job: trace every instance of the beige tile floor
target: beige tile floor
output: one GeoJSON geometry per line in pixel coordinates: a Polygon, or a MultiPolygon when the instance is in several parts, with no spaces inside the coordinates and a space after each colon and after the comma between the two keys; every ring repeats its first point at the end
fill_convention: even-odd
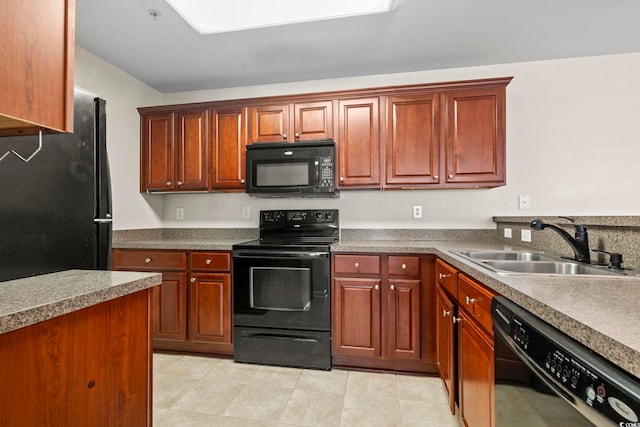
{"type": "Polygon", "coordinates": [[[362,372],[337,369],[322,371],[235,363],[231,360],[199,356],[175,355],[156,353],[154,357],[153,394],[153,419],[155,427],[208,426],[234,427],[337,426],[416,426],[459,427],[457,419],[450,414],[440,379],[431,377],[362,372]]]}

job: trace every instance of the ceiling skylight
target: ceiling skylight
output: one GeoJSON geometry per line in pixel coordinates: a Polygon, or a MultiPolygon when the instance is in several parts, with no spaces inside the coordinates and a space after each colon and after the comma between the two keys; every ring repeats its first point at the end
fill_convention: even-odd
{"type": "Polygon", "coordinates": [[[224,0],[166,0],[196,31],[202,34],[236,31],[246,29],[344,17],[358,15],[382,13],[392,11],[402,0],[224,0]]]}

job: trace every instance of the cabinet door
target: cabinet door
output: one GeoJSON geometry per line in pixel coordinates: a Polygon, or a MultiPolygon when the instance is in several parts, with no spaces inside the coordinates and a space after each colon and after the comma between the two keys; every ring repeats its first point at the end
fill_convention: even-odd
{"type": "Polygon", "coordinates": [[[440,116],[440,94],[427,93],[417,95],[395,96],[389,97],[387,103],[387,120],[385,144],[386,148],[386,169],[385,184],[392,186],[398,186],[436,184],[440,182],[439,170],[440,136],[441,121],[440,116]]]}
{"type": "Polygon", "coordinates": [[[193,342],[202,342],[231,343],[231,281],[229,273],[192,273],[189,294],[190,305],[189,326],[189,340],[193,342]]]}
{"type": "Polygon", "coordinates": [[[272,105],[253,107],[250,109],[251,131],[251,139],[248,143],[275,142],[280,142],[289,140],[288,130],[289,128],[289,107],[287,103],[283,105],[272,105]]]}
{"type": "Polygon", "coordinates": [[[211,163],[212,167],[210,186],[213,189],[231,190],[236,189],[240,190],[244,189],[245,177],[245,149],[247,141],[246,107],[217,110],[211,110],[210,115],[210,138],[212,149],[211,163]]]}
{"type": "Polygon", "coordinates": [[[141,116],[142,134],[142,144],[141,191],[161,191],[172,190],[174,186],[175,171],[174,142],[173,113],[163,113],[157,114],[141,116]]]}
{"type": "Polygon", "coordinates": [[[332,345],[334,354],[370,357],[380,357],[381,353],[380,284],[380,279],[353,278],[335,278],[333,293],[333,329],[332,345]]]}
{"type": "Polygon", "coordinates": [[[177,157],[177,181],[174,188],[180,190],[206,190],[208,186],[208,155],[207,132],[207,115],[205,110],[198,110],[196,111],[181,112],[176,114],[176,127],[177,135],[176,139],[177,157]]]}
{"type": "Polygon", "coordinates": [[[436,326],[437,332],[436,347],[437,363],[439,372],[447,394],[451,413],[455,414],[455,397],[456,393],[455,372],[455,326],[452,318],[456,316],[455,306],[439,286],[436,296],[436,326]]]}
{"type": "Polygon", "coordinates": [[[464,312],[460,311],[458,325],[458,363],[459,385],[459,401],[461,417],[466,427],[492,427],[494,418],[494,356],[492,340],[486,333],[482,332],[464,312]]]}
{"type": "Polygon", "coordinates": [[[378,97],[349,100],[339,100],[338,105],[339,136],[337,141],[339,176],[339,187],[353,187],[374,188],[380,186],[380,156],[379,101],[378,97]]]}
{"type": "Polygon", "coordinates": [[[316,101],[318,102],[300,103],[294,104],[294,141],[315,140],[333,138],[333,114],[332,101],[316,101]]]}
{"type": "Polygon", "coordinates": [[[185,341],[187,338],[187,318],[186,309],[187,275],[183,272],[164,272],[161,285],[154,288],[152,293],[153,301],[153,335],[155,340],[185,341]]]}
{"type": "Polygon", "coordinates": [[[505,87],[450,92],[446,94],[447,112],[447,123],[445,140],[446,178],[446,183],[474,183],[490,185],[504,185],[505,178],[505,87]]]}
{"type": "Polygon", "coordinates": [[[394,359],[410,359],[419,360],[421,356],[421,333],[420,322],[421,318],[420,307],[420,290],[421,284],[420,280],[394,279],[389,279],[387,285],[387,333],[386,337],[387,341],[388,357],[394,359]]]}
{"type": "Polygon", "coordinates": [[[18,2],[2,2],[2,22],[0,26],[1,54],[3,65],[0,74],[0,129],[4,129],[41,126],[46,128],[64,132],[73,132],[74,53],[75,43],[75,0],[52,0],[44,2],[39,0],[22,0],[18,2]]]}

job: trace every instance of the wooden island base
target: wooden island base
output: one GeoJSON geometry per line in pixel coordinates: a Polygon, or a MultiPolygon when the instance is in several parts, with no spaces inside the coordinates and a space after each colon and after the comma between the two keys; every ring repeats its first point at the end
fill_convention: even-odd
{"type": "Polygon", "coordinates": [[[0,335],[0,425],[5,427],[50,426],[151,426],[151,395],[152,355],[149,303],[150,290],[146,289],[58,317],[5,333],[0,335]]]}

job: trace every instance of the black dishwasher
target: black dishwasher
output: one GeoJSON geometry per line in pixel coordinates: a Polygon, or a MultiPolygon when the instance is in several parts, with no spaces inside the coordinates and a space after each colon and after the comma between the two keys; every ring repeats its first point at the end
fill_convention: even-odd
{"type": "Polygon", "coordinates": [[[640,427],[640,380],[604,359],[570,337],[503,297],[495,297],[492,306],[492,313],[495,344],[495,427],[528,426],[569,427],[602,426],[640,427]]]}

